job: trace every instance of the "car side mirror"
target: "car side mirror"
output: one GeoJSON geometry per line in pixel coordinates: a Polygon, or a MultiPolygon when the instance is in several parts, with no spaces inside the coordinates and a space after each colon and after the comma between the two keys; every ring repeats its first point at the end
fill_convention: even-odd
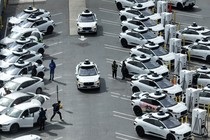
{"type": "Polygon", "coordinates": [[[22,116],[22,119],[25,119],[25,116],[22,116]]]}
{"type": "Polygon", "coordinates": [[[158,127],[161,129],[164,129],[164,127],[162,126],[158,127]]]}
{"type": "Polygon", "coordinates": [[[100,71],[98,71],[98,74],[100,74],[100,71]]]}
{"type": "Polygon", "coordinates": [[[24,89],[22,88],[24,87],[20,87],[20,90],[24,89]]]}

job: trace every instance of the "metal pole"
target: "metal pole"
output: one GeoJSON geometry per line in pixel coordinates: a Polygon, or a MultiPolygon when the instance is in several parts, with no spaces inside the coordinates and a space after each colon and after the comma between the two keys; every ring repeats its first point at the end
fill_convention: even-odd
{"type": "Polygon", "coordinates": [[[56,86],[57,96],[57,101],[59,101],[58,94],[58,85],[56,86]]]}
{"type": "Polygon", "coordinates": [[[35,7],[34,0],[33,1],[33,7],[35,7]]]}

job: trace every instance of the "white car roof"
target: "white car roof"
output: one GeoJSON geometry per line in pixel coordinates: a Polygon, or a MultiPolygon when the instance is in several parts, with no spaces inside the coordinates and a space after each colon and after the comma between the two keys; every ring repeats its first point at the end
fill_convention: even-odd
{"type": "Polygon", "coordinates": [[[13,27],[11,31],[16,31],[17,32],[24,33],[30,31],[39,31],[38,28],[23,28],[18,26],[14,26],[16,27],[13,27]]]}
{"type": "MultiPolygon", "coordinates": [[[[26,81],[34,79],[32,77],[22,76],[20,77],[18,77],[10,81],[13,81],[17,83],[22,83],[26,81]]],[[[37,77],[35,77],[38,79],[41,79],[37,77]]]]}
{"type": "Polygon", "coordinates": [[[29,101],[31,102],[26,102],[19,104],[15,106],[14,107],[14,108],[22,110],[24,110],[28,108],[36,107],[40,107],[41,105],[40,101],[39,101],[35,99],[33,100],[29,101]]]}
{"type": "Polygon", "coordinates": [[[79,66],[80,64],[80,67],[87,67],[92,66],[96,66],[96,64],[92,62],[87,59],[83,62],[80,62],[79,66]]]}
{"type": "Polygon", "coordinates": [[[19,137],[12,140],[41,140],[41,137],[37,135],[31,134],[22,136],[19,137]]]}
{"type": "Polygon", "coordinates": [[[18,92],[13,92],[5,96],[6,97],[12,99],[16,99],[23,96],[28,95],[30,94],[26,93],[25,93],[17,91],[18,92]]]}

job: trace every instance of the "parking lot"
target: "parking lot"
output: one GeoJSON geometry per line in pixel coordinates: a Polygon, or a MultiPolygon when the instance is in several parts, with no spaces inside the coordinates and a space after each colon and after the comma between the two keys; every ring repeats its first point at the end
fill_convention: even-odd
{"type": "MultiPolygon", "coordinates": [[[[44,56],[44,60],[43,64],[46,68],[44,80],[45,86],[43,94],[50,96],[50,100],[44,103],[44,107],[47,108],[47,119],[45,131],[38,131],[38,126],[31,128],[21,129],[18,133],[14,134],[0,132],[0,139],[5,140],[9,140],[27,134],[36,134],[41,136],[43,140],[67,140],[71,139],[76,140],[94,140],[98,139],[103,140],[112,140],[116,139],[127,140],[158,140],[158,138],[147,136],[144,138],[139,138],[134,129],[133,122],[136,117],[131,108],[131,102],[130,98],[132,94],[129,80],[121,80],[122,76],[119,67],[118,72],[117,79],[113,79],[111,65],[114,60],[116,60],[118,64],[129,56],[130,48],[123,48],[119,41],[119,33],[121,32],[119,16],[119,12],[116,7],[114,0],[103,0],[97,1],[91,0],[84,2],[85,1],[80,1],[69,3],[69,0],[55,1],[57,0],[46,0],[48,1],[35,2],[35,7],[42,8],[51,12],[51,17],[54,21],[56,26],[53,34],[44,36],[44,42],[47,46],[44,56]],[[75,68],[78,63],[85,60],[87,58],[97,64],[101,75],[101,86],[100,90],[80,91],[76,88],[75,68]],[[98,20],[98,33],[95,35],[84,35],[85,40],[80,40],[82,37],[76,33],[76,15],[86,7],[96,13],[98,20]],[[52,112],[52,104],[57,101],[57,94],[64,107],[61,111],[65,122],[60,121],[57,115],[51,123],[50,119],[52,112]],[[57,66],[55,72],[55,76],[54,81],[49,81],[49,64],[51,59],[53,59],[57,66]]],[[[210,23],[209,9],[210,1],[206,0],[198,1],[194,9],[189,11],[181,11],[177,9],[173,9],[176,14],[176,21],[181,23],[181,29],[192,24],[192,22],[208,27],[210,23]]],[[[12,5],[7,5],[7,17],[15,15],[33,3],[24,3],[26,4],[12,5]]],[[[208,68],[210,65],[203,61],[194,60],[189,63],[190,69],[202,66],[204,63],[208,68]]],[[[4,37],[9,31],[7,29],[3,33],[4,37]]]]}

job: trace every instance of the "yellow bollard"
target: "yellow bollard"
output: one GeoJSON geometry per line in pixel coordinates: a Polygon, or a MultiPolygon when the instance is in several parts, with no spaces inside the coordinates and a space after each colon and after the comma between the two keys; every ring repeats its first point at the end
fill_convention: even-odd
{"type": "Polygon", "coordinates": [[[152,8],[152,12],[154,15],[155,11],[155,8],[152,8]]]}
{"type": "Polygon", "coordinates": [[[185,122],[188,123],[188,116],[186,114],[185,118],[185,122]]]}
{"type": "Polygon", "coordinates": [[[183,116],[181,119],[181,123],[183,124],[183,116]]]}
{"type": "Polygon", "coordinates": [[[194,140],[195,140],[193,135],[192,137],[191,135],[191,139],[194,140]]]}
{"type": "Polygon", "coordinates": [[[190,52],[189,51],[187,52],[188,58],[189,63],[191,61],[190,56],[190,52]]]}
{"type": "Polygon", "coordinates": [[[2,15],[1,17],[0,15],[0,29],[4,28],[3,27],[2,15]]]}
{"type": "Polygon", "coordinates": [[[4,0],[4,12],[6,10],[7,2],[7,0],[4,0]]]}
{"type": "Polygon", "coordinates": [[[185,37],[183,35],[182,40],[182,44],[183,42],[182,46],[185,46],[185,37]]]}
{"type": "Polygon", "coordinates": [[[171,62],[169,60],[168,64],[169,72],[171,72],[171,62]]]}
{"type": "Polygon", "coordinates": [[[164,48],[166,51],[166,44],[164,44],[164,48]]]}
{"type": "Polygon", "coordinates": [[[174,18],[173,19],[174,23],[176,23],[176,11],[173,11],[174,18]]]}
{"type": "Polygon", "coordinates": [[[210,104],[208,104],[208,117],[210,113],[210,104]]]}
{"type": "Polygon", "coordinates": [[[162,36],[162,32],[160,30],[159,35],[162,36]]]}

